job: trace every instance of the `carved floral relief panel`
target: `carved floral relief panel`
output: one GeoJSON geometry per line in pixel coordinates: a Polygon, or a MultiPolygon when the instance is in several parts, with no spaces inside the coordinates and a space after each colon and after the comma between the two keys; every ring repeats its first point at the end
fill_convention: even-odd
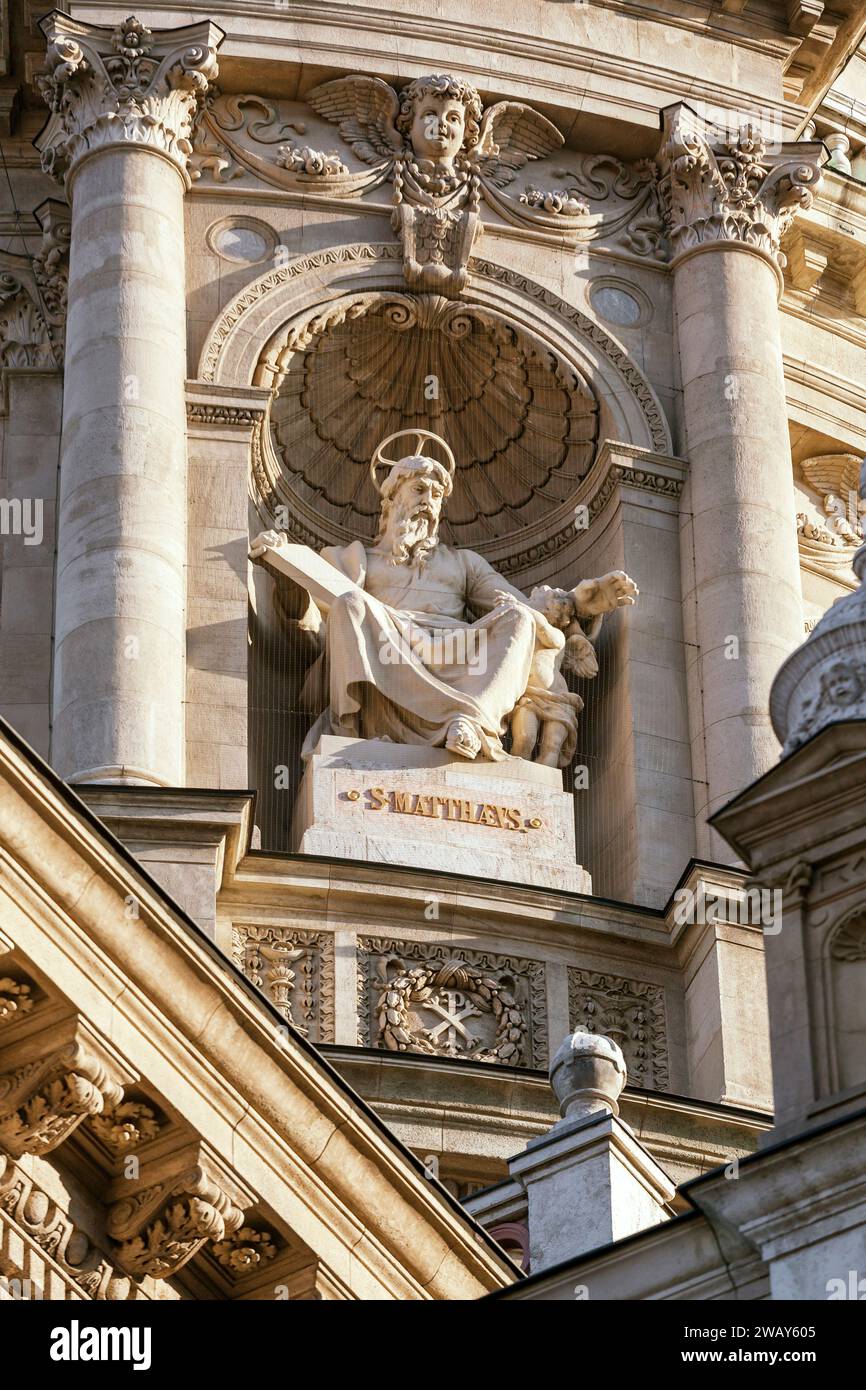
{"type": "Polygon", "coordinates": [[[397,1052],[411,1052],[511,1066],[546,1067],[548,1058],[544,963],[488,952],[453,950],[445,943],[401,942],[377,938],[358,939],[358,1009],[360,1044],[397,1052]]]}
{"type": "Polygon", "coordinates": [[[667,1038],[667,1021],[663,986],[587,970],[568,968],[569,1015],[571,1027],[612,1037],[622,1049],[628,1069],[628,1085],[666,1091],[670,1085],[667,1038]]]}
{"type": "Polygon", "coordinates": [[[232,955],[249,980],[260,989],[285,1019],[313,1042],[329,1042],[334,1040],[334,986],[333,937],[328,933],[295,931],[279,926],[235,924],[232,935],[232,955]]]}

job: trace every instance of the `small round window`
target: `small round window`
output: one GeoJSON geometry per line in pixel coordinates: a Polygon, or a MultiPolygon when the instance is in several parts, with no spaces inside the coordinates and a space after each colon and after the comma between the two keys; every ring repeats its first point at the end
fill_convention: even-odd
{"type": "Polygon", "coordinates": [[[275,236],[265,224],[256,224],[239,220],[219,223],[209,231],[208,240],[212,248],[220,257],[233,263],[250,265],[262,262],[272,253],[276,240],[275,236]]]}
{"type": "Polygon", "coordinates": [[[592,305],[601,318],[621,326],[633,326],[638,323],[641,317],[641,306],[637,299],[628,291],[617,286],[603,285],[593,289],[590,296],[592,305]]]}

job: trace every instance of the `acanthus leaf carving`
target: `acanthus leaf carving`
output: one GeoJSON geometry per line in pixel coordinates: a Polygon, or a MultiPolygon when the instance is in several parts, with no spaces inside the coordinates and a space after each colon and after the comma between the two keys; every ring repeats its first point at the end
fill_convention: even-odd
{"type": "Polygon", "coordinates": [[[243,1213],[219,1176],[201,1163],[196,1163],[149,1186],[145,1177],[138,1191],[112,1205],[108,1212],[106,1230],[116,1246],[118,1262],[133,1277],[167,1278],[184,1266],[207,1241],[222,1242],[243,1224],[243,1213]]]}
{"type": "Polygon", "coordinates": [[[798,210],[810,208],[820,176],[820,145],[792,145],[775,154],[769,154],[762,132],[753,124],[744,124],[736,135],[718,137],[704,121],[682,105],[665,113],[665,135],[659,157],[663,203],[675,256],[714,242],[739,243],[765,253],[779,268],[787,263],[779,245],[798,210]]]}
{"type": "Polygon", "coordinates": [[[105,1106],[119,1103],[123,1095],[123,1084],[85,1039],[75,1037],[60,1046],[51,1047],[51,1037],[44,1033],[8,1049],[13,1064],[12,1069],[0,1078],[0,1147],[14,1157],[50,1152],[64,1142],[87,1116],[99,1114],[105,1106]]]}
{"type": "Polygon", "coordinates": [[[115,28],[80,23],[56,10],[39,22],[48,43],[45,68],[36,83],[52,114],[38,142],[45,171],[65,179],[84,156],[108,145],[133,145],[154,149],[171,159],[185,174],[195,115],[217,73],[216,48],[223,34],[211,21],[153,33],[132,15],[115,28]]]}
{"type": "Polygon", "coordinates": [[[68,1042],[66,1046],[20,1066],[0,1079],[0,1147],[16,1158],[22,1154],[46,1154],[63,1143],[87,1115],[98,1115],[105,1104],[116,1104],[122,1097],[122,1087],[101,1062],[79,1042],[68,1042]]]}

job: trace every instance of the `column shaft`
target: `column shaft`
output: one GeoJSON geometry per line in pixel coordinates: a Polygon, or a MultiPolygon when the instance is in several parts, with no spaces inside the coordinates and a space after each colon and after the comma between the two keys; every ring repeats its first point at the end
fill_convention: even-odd
{"type": "Polygon", "coordinates": [[[683,395],[683,414],[690,479],[683,498],[682,542],[684,627],[690,643],[688,682],[699,855],[725,857],[723,842],[706,828],[706,817],[762,774],[779,757],[768,708],[771,682],[784,657],[802,640],[802,606],[778,302],[781,286],[781,239],[798,210],[809,207],[819,177],[823,147],[807,143],[768,150],[760,129],[746,124],[736,134],[715,130],[684,104],[666,109],[660,155],[661,189],[674,256],[674,302],[683,395]]]}
{"type": "Polygon", "coordinates": [[[51,757],[59,773],[71,781],[183,784],[184,778],[186,479],[184,198],[195,116],[217,71],[216,52],[223,32],[209,21],[155,33],[132,15],[114,27],[87,24],[55,10],[39,22],[48,43],[45,69],[37,84],[52,113],[37,141],[45,170],[65,179],[72,210],[65,381],[59,499],[55,648],[51,757]]]}
{"type": "Polygon", "coordinates": [[[684,557],[691,582],[683,587],[698,650],[691,656],[692,732],[696,766],[705,768],[706,786],[699,786],[697,810],[701,820],[761,774],[778,758],[778,745],[768,717],[769,687],[782,661],[803,638],[802,609],[792,473],[777,304],[778,278],[766,258],[735,243],[717,242],[682,257],[673,275],[690,485],[686,496],[692,515],[693,554],[684,557]]]}
{"type": "Polygon", "coordinates": [[[139,148],[107,147],[83,161],[74,178],[58,548],[53,760],[60,774],[72,780],[144,781],[179,785],[183,782],[186,510],[185,365],[185,302],[182,174],[166,157],[139,148]]]}

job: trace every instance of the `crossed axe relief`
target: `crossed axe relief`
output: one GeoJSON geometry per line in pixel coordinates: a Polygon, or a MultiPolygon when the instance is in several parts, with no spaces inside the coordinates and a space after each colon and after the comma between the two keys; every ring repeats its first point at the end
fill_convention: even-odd
{"type": "Polygon", "coordinates": [[[437,1014],[443,1020],[429,1029],[421,1030],[432,1043],[439,1045],[443,1032],[447,1032],[446,1042],[450,1052],[456,1052],[457,1034],[462,1037],[467,1048],[472,1048],[480,1044],[480,1039],[473,1036],[463,1024],[464,1019],[480,1016],[481,1010],[459,990],[446,989],[439,992],[446,1002],[445,1006],[432,997],[425,1000],[420,1006],[437,1014]]]}

